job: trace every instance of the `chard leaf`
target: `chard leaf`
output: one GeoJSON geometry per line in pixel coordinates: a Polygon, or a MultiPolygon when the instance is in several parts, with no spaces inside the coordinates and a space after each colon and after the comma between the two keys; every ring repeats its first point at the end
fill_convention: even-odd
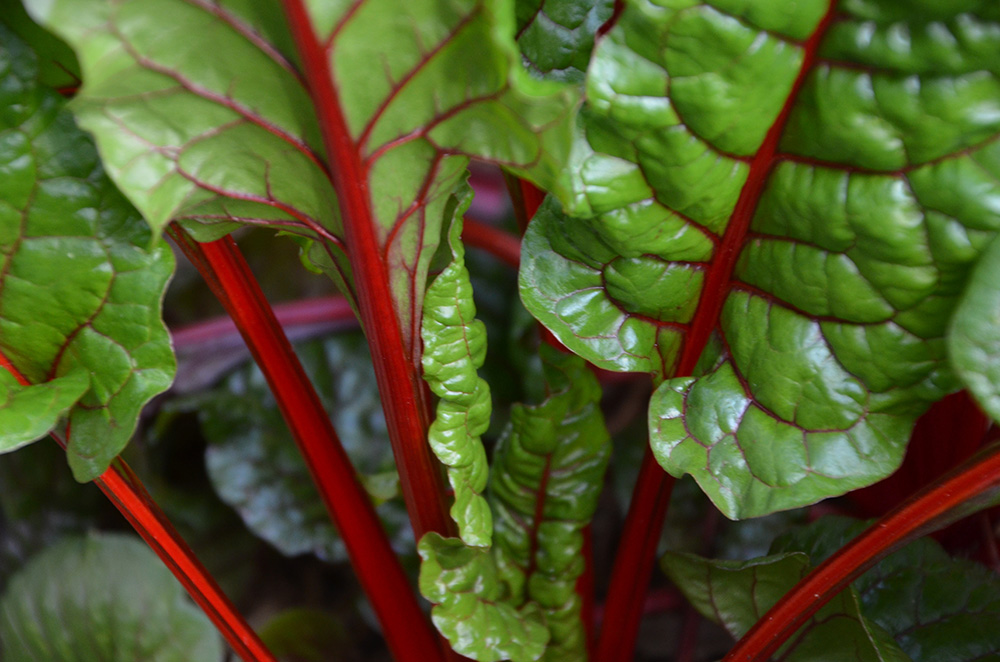
{"type": "Polygon", "coordinates": [[[445,538],[433,532],[423,536],[417,548],[422,560],[419,582],[421,594],[434,604],[431,615],[436,627],[448,640],[455,651],[480,662],[494,662],[500,660],[523,662],[538,660],[544,652],[549,634],[538,606],[530,602],[517,608],[505,600],[495,560],[489,550],[468,546],[459,539],[445,538]]]}
{"type": "Polygon", "coordinates": [[[689,472],[727,517],[749,517],[803,505],[878,481],[899,466],[912,423],[928,405],[958,387],[944,351],[947,324],[970,270],[1000,225],[995,203],[1000,190],[1000,65],[994,55],[1000,43],[1000,16],[994,3],[971,1],[960,6],[905,2],[906,11],[887,10],[880,2],[696,2],[660,3],[632,0],[596,47],[586,80],[587,100],[570,166],[573,192],[560,196],[566,216],[551,202],[528,229],[522,252],[521,291],[527,308],[568,347],[603,368],[651,373],[661,383],[650,405],[651,442],[659,463],[675,477],[689,472]]]}
{"type": "MultiPolygon", "coordinates": [[[[249,529],[288,557],[311,552],[322,560],[334,562],[347,560],[347,551],[317,493],[304,460],[299,453],[259,368],[254,364],[241,367],[210,392],[189,400],[198,410],[203,432],[210,444],[204,457],[211,482],[222,500],[237,511],[249,529]]],[[[388,434],[366,345],[358,333],[340,335],[297,345],[295,349],[344,443],[344,447],[375,503],[397,552],[412,551],[413,541],[404,506],[393,498],[399,495],[398,480],[388,442],[388,434]]]]}
{"type": "MultiPolygon", "coordinates": [[[[234,223],[265,224],[316,239],[309,257],[350,294],[355,276],[361,281],[362,299],[390,297],[407,357],[419,364],[421,308],[429,264],[453,210],[452,194],[463,180],[468,155],[496,161],[555,188],[568,147],[578,91],[558,84],[531,79],[521,67],[512,38],[512,19],[498,2],[483,0],[400,2],[367,0],[355,4],[288,1],[282,6],[274,0],[201,2],[182,0],[28,0],[29,11],[75,47],[86,81],[73,105],[82,125],[95,134],[110,174],[158,231],[170,220],[191,219],[223,226],[198,233],[203,240],[231,230],[234,223]]],[[[377,323],[364,304],[360,307],[367,328],[377,323]]]]}
{"type": "Polygon", "coordinates": [[[996,421],[1000,421],[1000,239],[994,238],[975,268],[954,315],[948,334],[948,347],[954,368],[966,386],[986,413],[996,421]]]}
{"type": "Polygon", "coordinates": [[[96,533],[85,538],[68,538],[33,558],[11,580],[0,602],[0,651],[8,662],[74,662],[97,659],[109,662],[214,662],[222,660],[223,648],[216,629],[206,615],[190,601],[180,584],[147,546],[135,537],[96,533]]]}
{"type": "MultiPolygon", "coordinates": [[[[933,539],[921,538],[887,557],[853,583],[865,615],[892,635],[902,649],[916,662],[968,662],[994,658],[1000,655],[1000,630],[996,627],[1000,614],[1000,584],[994,572],[976,562],[951,557],[933,539]]],[[[772,547],[772,554],[794,550],[806,552],[815,566],[863,531],[867,523],[831,515],[781,536],[772,547]]]]}
{"type": "Polygon", "coordinates": [[[510,659],[586,660],[586,641],[581,619],[581,604],[574,587],[584,568],[582,531],[594,514],[611,448],[599,406],[601,389],[581,358],[541,347],[546,397],[539,405],[517,405],[512,409],[510,425],[496,448],[490,478],[489,499],[495,523],[493,550],[470,547],[461,541],[428,534],[418,546],[422,559],[420,582],[422,595],[435,604],[432,614],[435,623],[457,651],[480,661],[503,659],[502,655],[518,656],[510,659]],[[487,642],[472,633],[490,631],[487,642]]]}
{"type": "Polygon", "coordinates": [[[486,332],[484,324],[477,319],[469,275],[464,262],[464,248],[461,241],[462,222],[461,213],[467,205],[466,201],[449,229],[448,244],[453,258],[427,289],[424,304],[422,334],[424,349],[422,360],[424,379],[439,398],[435,419],[428,430],[428,441],[439,460],[445,465],[455,498],[450,514],[458,526],[460,537],[465,544],[477,547],[490,547],[494,524],[489,505],[483,495],[489,471],[485,450],[480,438],[490,425],[491,401],[489,385],[477,373],[486,357],[486,332]]]}
{"type": "Polygon", "coordinates": [[[496,515],[495,556],[499,572],[514,605],[529,600],[540,605],[552,636],[543,660],[561,661],[586,660],[586,636],[581,619],[581,603],[575,589],[576,581],[585,569],[583,531],[595,513],[611,451],[610,441],[600,408],[601,388],[582,360],[544,345],[541,349],[547,394],[546,400],[535,406],[518,405],[512,409],[510,426],[495,450],[490,485],[490,501],[496,515]]]}
{"type": "MultiPolygon", "coordinates": [[[[729,561],[706,559],[691,554],[668,552],[661,561],[665,572],[703,616],[721,625],[735,638],[741,638],[810,568],[809,557],[802,553],[779,554],[747,561],[729,561]]],[[[905,662],[910,659],[883,629],[861,615],[857,594],[851,589],[846,589],[814,615],[806,625],[776,653],[775,658],[792,662],[818,662],[829,660],[831,651],[840,651],[837,658],[871,662],[905,662]]]]}
{"type": "Polygon", "coordinates": [[[163,243],[151,244],[148,229],[103,173],[91,141],[75,125],[58,94],[37,84],[36,56],[27,46],[0,24],[0,212],[0,351],[32,385],[22,387],[10,372],[0,369],[0,452],[8,452],[45,435],[66,415],[72,428],[67,457],[75,477],[82,482],[99,476],[126,444],[136,426],[140,410],[148,400],[168,387],[176,369],[167,331],[160,318],[160,303],[174,264],[172,253],[163,243]]]}
{"type": "Polygon", "coordinates": [[[576,82],[583,80],[589,62],[597,31],[612,16],[614,0],[518,0],[515,4],[517,29],[517,43],[531,72],[540,78],[576,82]]]}

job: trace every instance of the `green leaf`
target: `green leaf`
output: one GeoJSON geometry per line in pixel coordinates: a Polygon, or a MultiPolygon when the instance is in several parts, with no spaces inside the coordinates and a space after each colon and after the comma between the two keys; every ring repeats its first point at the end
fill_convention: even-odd
{"type": "MultiPolygon", "coordinates": [[[[250,530],[289,557],[309,552],[326,561],[346,561],[346,546],[331,521],[260,370],[251,363],[228,376],[216,390],[192,399],[190,405],[198,407],[203,432],[210,443],[205,458],[209,476],[220,498],[236,510],[250,530]]],[[[359,334],[342,334],[324,339],[301,344],[295,347],[361,479],[378,505],[377,510],[390,531],[394,547],[402,553],[414,547],[405,509],[397,498],[399,487],[367,347],[359,334]]]]}
{"type": "Polygon", "coordinates": [[[75,126],[59,95],[36,84],[35,56],[24,43],[0,26],[0,189],[0,350],[33,386],[20,386],[6,370],[0,377],[0,451],[8,451],[47,434],[67,411],[72,432],[69,442],[69,461],[76,479],[84,482],[101,474],[124,447],[135,428],[142,405],[169,386],[175,367],[168,334],[160,318],[160,300],[174,265],[171,251],[162,242],[150,246],[150,231],[104,175],[90,140],[75,126]]]}
{"type": "Polygon", "coordinates": [[[537,605],[529,603],[517,608],[505,601],[495,562],[489,550],[468,546],[458,539],[444,538],[435,533],[429,533],[420,540],[418,551],[422,559],[419,582],[421,594],[434,604],[431,614],[436,627],[448,640],[455,651],[480,662],[494,662],[498,660],[517,662],[538,660],[544,652],[549,635],[537,605]]]}
{"type": "Polygon", "coordinates": [[[505,658],[560,661],[586,660],[586,642],[576,581],[585,569],[582,532],[594,514],[611,448],[599,405],[602,390],[582,359],[542,346],[546,398],[537,405],[514,405],[509,426],[496,448],[490,477],[489,502],[493,511],[495,530],[493,550],[469,546],[461,541],[430,534],[423,538],[418,548],[422,557],[420,584],[422,595],[436,605],[432,613],[436,625],[459,653],[481,661],[505,658]],[[472,633],[490,631],[487,645],[472,633]]]}
{"type": "Polygon", "coordinates": [[[959,6],[916,3],[904,12],[884,10],[881,3],[846,3],[832,11],[827,1],[662,3],[633,0],[595,48],[586,83],[587,99],[571,161],[572,193],[559,195],[565,214],[550,202],[525,233],[520,287],[526,307],[569,348],[602,368],[651,373],[661,384],[650,406],[650,438],[659,463],[673,475],[691,474],[727,517],[748,517],[803,505],[873,483],[899,466],[913,422],[929,404],[958,387],[944,351],[948,320],[980,253],[1000,227],[993,201],[1000,192],[1000,68],[993,54],[1000,45],[1000,17],[994,3],[972,1],[959,6]]]}
{"type": "MultiPolygon", "coordinates": [[[[900,647],[916,662],[968,662],[994,658],[1000,654],[1000,630],[995,626],[1000,620],[1000,581],[992,571],[978,563],[949,556],[934,539],[922,538],[887,557],[853,583],[865,615],[894,636],[900,647]]],[[[773,552],[805,551],[817,565],[865,529],[868,523],[830,515],[778,538],[772,548],[773,552]]]]}
{"type": "Polygon", "coordinates": [[[575,89],[530,78],[522,67],[512,37],[512,19],[497,2],[434,0],[400,3],[390,0],[366,0],[352,9],[343,4],[291,3],[288,10],[306,22],[295,44],[279,3],[229,0],[211,4],[161,0],[108,3],[103,0],[29,0],[29,11],[74,46],[83,67],[85,83],[73,105],[82,125],[94,133],[111,176],[157,230],[173,219],[223,225],[197,233],[202,240],[230,231],[234,223],[265,224],[316,239],[309,257],[349,293],[353,278],[346,252],[344,221],[370,240],[352,262],[378,260],[377,272],[387,279],[408,357],[419,359],[420,313],[429,264],[452,212],[452,193],[463,182],[468,155],[498,161],[551,187],[559,180],[579,94],[575,89]],[[322,121],[335,154],[326,153],[318,116],[322,121]],[[302,67],[295,51],[316,49],[302,67]],[[349,220],[338,217],[340,206],[351,210],[349,220]]]}
{"type": "Polygon", "coordinates": [[[37,556],[12,579],[0,602],[0,645],[7,662],[80,662],[97,659],[109,662],[214,662],[222,659],[223,647],[213,624],[187,597],[182,587],[148,547],[136,538],[120,535],[96,534],[83,538],[67,539],[37,556]]]}
{"type": "Polygon", "coordinates": [[[452,259],[426,290],[421,333],[424,345],[422,360],[424,380],[439,398],[435,419],[428,430],[428,441],[438,459],[445,465],[455,498],[450,514],[458,526],[460,539],[470,546],[487,547],[491,545],[493,522],[489,505],[483,495],[489,471],[485,450],[480,438],[490,425],[491,402],[489,386],[476,372],[484,363],[486,352],[485,325],[477,319],[469,275],[464,263],[464,248],[461,241],[462,215],[472,197],[468,194],[449,230],[448,241],[452,259]]]}
{"type": "Polygon", "coordinates": [[[511,424],[495,450],[490,483],[490,501],[496,514],[495,553],[498,570],[515,605],[527,600],[537,603],[543,610],[552,637],[543,659],[555,661],[587,660],[586,637],[581,618],[581,603],[576,591],[576,581],[585,569],[583,530],[594,517],[612,447],[600,408],[601,388],[583,360],[544,345],[540,348],[548,397],[535,406],[519,405],[511,410],[511,424]]]}
{"type": "MultiPolygon", "coordinates": [[[[735,638],[741,637],[810,569],[808,556],[801,553],[778,554],[748,561],[729,561],[706,559],[690,554],[667,552],[662,561],[664,571],[702,615],[721,625],[735,638]]],[[[910,659],[884,630],[863,617],[854,591],[849,589],[842,592],[813,616],[807,624],[776,653],[775,658],[792,662],[819,662],[831,659],[831,651],[837,660],[852,660],[878,662],[904,662],[910,659]]]]}
{"type": "Polygon", "coordinates": [[[517,43],[532,73],[541,78],[577,82],[583,80],[589,61],[598,29],[611,17],[614,4],[613,0],[518,0],[515,4],[517,24],[517,43]]]}
{"type": "Polygon", "coordinates": [[[1000,240],[994,238],[975,268],[954,315],[948,333],[948,349],[955,370],[986,413],[995,420],[1000,421],[1000,240]]]}

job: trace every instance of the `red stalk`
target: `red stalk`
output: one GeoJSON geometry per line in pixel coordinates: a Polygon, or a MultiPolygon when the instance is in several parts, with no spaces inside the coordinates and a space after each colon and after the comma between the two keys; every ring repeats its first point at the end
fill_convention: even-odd
{"type": "Polygon", "coordinates": [[[441,659],[437,643],[368,497],[357,480],[355,472],[318,397],[249,268],[230,237],[204,244],[195,242],[177,226],[172,226],[170,234],[201,273],[243,335],[252,354],[266,377],[280,409],[304,457],[329,513],[342,535],[353,565],[383,627],[386,640],[396,660],[418,662],[441,659]]]}
{"type": "MultiPolygon", "coordinates": [[[[140,480],[123,460],[117,458],[107,470],[94,481],[102,491],[170,570],[212,622],[237,654],[246,662],[278,662],[249,626],[174,528],[164,513],[152,499],[140,480]]],[[[22,386],[31,384],[1,352],[0,367],[7,369],[22,386]]],[[[50,435],[65,450],[67,443],[54,432],[50,435]]]]}
{"type": "Polygon", "coordinates": [[[515,269],[519,267],[520,253],[520,239],[516,236],[480,221],[465,216],[463,228],[462,238],[466,245],[481,249],[488,252],[515,269]]]}
{"type": "Polygon", "coordinates": [[[368,339],[404,497],[417,540],[430,530],[446,536],[454,535],[454,526],[448,514],[448,504],[441,469],[426,440],[426,434],[431,420],[427,388],[421,377],[419,350],[410,356],[404,342],[391,291],[389,267],[384,261],[374,230],[367,166],[362,163],[360,148],[350,135],[331,73],[328,52],[313,30],[308,10],[302,0],[284,0],[283,5],[302,62],[303,70],[320,124],[328,157],[331,161],[330,176],[337,191],[347,250],[352,266],[362,324],[368,339]]]}
{"type": "Polygon", "coordinates": [[[966,512],[959,511],[973,499],[995,497],[1000,487],[1000,444],[995,444],[912,497],[893,510],[811,572],[764,615],[724,658],[724,662],[764,662],[815,613],[853,581],[881,559],[904,544],[947,524],[966,512]]]}

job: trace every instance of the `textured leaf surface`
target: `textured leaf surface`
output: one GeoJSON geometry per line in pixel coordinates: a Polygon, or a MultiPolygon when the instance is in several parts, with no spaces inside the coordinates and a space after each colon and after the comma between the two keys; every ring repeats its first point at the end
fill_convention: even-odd
{"type": "MultiPolygon", "coordinates": [[[[706,559],[692,555],[669,552],[661,562],[666,573],[702,615],[720,624],[735,638],[742,637],[810,568],[808,555],[800,553],[780,554],[747,561],[725,561],[706,559]]],[[[875,662],[905,662],[909,659],[886,631],[862,617],[857,596],[851,588],[842,592],[809,620],[807,624],[778,651],[775,658],[792,662],[819,662],[831,659],[831,651],[837,660],[861,660],[875,662]]]]}
{"type": "Polygon", "coordinates": [[[452,209],[452,193],[463,177],[469,154],[527,170],[549,186],[555,181],[568,144],[576,96],[572,89],[531,79],[519,66],[509,17],[491,2],[431,0],[403,3],[386,0],[365,0],[357,4],[287,2],[287,15],[305,23],[295,45],[279,3],[226,1],[216,3],[163,0],[107,3],[102,0],[29,2],[36,17],[66,38],[79,54],[86,82],[73,106],[82,124],[95,133],[108,169],[119,185],[157,229],[174,218],[210,222],[267,224],[318,239],[312,258],[346,289],[352,278],[338,208],[347,209],[371,241],[351,261],[377,259],[390,288],[409,357],[419,358],[420,313],[428,266],[452,209]],[[325,153],[321,124],[336,154],[325,153]],[[298,51],[310,53],[301,67],[298,51]]]}
{"type": "Polygon", "coordinates": [[[948,345],[953,364],[958,374],[985,412],[995,420],[1000,421],[1000,240],[994,239],[977,265],[954,316],[949,332],[948,345]]]}
{"type": "Polygon", "coordinates": [[[947,322],[971,267],[1000,224],[996,206],[1000,168],[1000,62],[993,56],[1000,41],[1000,16],[993,2],[949,4],[858,2],[679,2],[665,6],[634,0],[596,47],[588,75],[581,133],[572,161],[574,193],[563,201],[570,219],[552,205],[529,228],[524,245],[520,286],[527,306],[567,347],[607,369],[647,372],[665,380],[650,405],[650,432],[657,459],[672,475],[691,473],[724,513],[735,519],[798,506],[877,481],[898,466],[913,421],[927,405],[957,387],[943,348],[947,322]]]}
{"type": "Polygon", "coordinates": [[[489,547],[492,540],[493,522],[490,507],[483,495],[489,471],[485,450],[480,438],[490,425],[491,401],[489,386],[476,372],[484,363],[486,352],[486,333],[484,324],[475,318],[476,313],[469,274],[464,263],[464,248],[461,241],[462,222],[460,213],[449,229],[448,244],[453,258],[428,288],[424,302],[422,334],[425,349],[422,358],[424,379],[439,398],[435,419],[428,430],[428,440],[436,456],[446,466],[455,501],[450,512],[458,527],[460,537],[468,546],[489,547]]]}
{"type": "Polygon", "coordinates": [[[0,649],[8,662],[82,662],[98,659],[107,662],[217,662],[223,658],[223,646],[211,621],[189,599],[180,584],[147,546],[134,537],[105,534],[65,540],[35,558],[11,580],[0,602],[0,649]]]}
{"type": "MultiPolygon", "coordinates": [[[[327,562],[347,559],[345,546],[319,498],[307,468],[258,368],[251,364],[231,374],[215,391],[193,400],[198,407],[204,433],[210,444],[206,454],[207,471],[219,496],[239,513],[249,529],[289,557],[311,552],[327,562]]],[[[331,418],[362,481],[379,506],[378,511],[390,532],[397,551],[411,551],[413,543],[404,507],[398,501],[399,487],[371,364],[363,338],[358,335],[342,335],[302,344],[295,349],[331,418]]]]}
{"type": "MultiPolygon", "coordinates": [[[[1000,581],[988,568],[969,560],[952,558],[933,540],[925,538],[916,541],[889,556],[853,583],[865,615],[894,636],[900,647],[916,662],[968,662],[1000,658],[1000,630],[995,626],[1000,620],[1000,581]]],[[[777,539],[771,552],[805,551],[815,566],[865,529],[867,523],[838,517],[826,517],[777,539]]]]}
{"type": "Polygon", "coordinates": [[[517,24],[517,42],[529,68],[534,74],[542,78],[567,81],[582,81],[589,63],[597,30],[611,17],[614,4],[613,0],[519,0],[515,3],[517,24]]]}
{"type": "Polygon", "coordinates": [[[5,369],[0,376],[0,450],[9,451],[46,434],[67,411],[72,429],[68,458],[77,480],[89,480],[102,473],[127,442],[135,428],[140,409],[149,399],[169,386],[175,369],[167,331],[160,318],[160,300],[173,267],[173,255],[162,243],[151,246],[148,228],[104,175],[90,140],[75,126],[59,95],[36,84],[35,54],[0,25],[0,250],[0,350],[34,386],[22,387],[5,369]]]}
{"type": "Polygon", "coordinates": [[[489,550],[467,546],[461,540],[444,538],[435,533],[429,533],[419,542],[418,549],[422,559],[419,584],[422,595],[434,604],[431,617],[437,628],[448,640],[455,651],[480,662],[492,662],[509,659],[513,662],[538,660],[545,650],[549,634],[538,606],[532,603],[516,608],[505,600],[495,560],[489,550]]]}
{"type": "Polygon", "coordinates": [[[434,604],[434,622],[459,652],[479,660],[497,659],[489,649],[466,641],[474,630],[465,621],[471,612],[487,629],[512,628],[503,640],[504,651],[515,645],[525,659],[563,661],[586,660],[586,639],[581,620],[581,605],[575,582],[584,570],[583,531],[595,511],[610,453],[610,441],[599,406],[602,389],[580,358],[542,346],[543,374],[524,377],[543,381],[546,395],[539,405],[514,405],[508,427],[495,450],[490,477],[489,497],[495,527],[492,551],[463,546],[460,541],[428,536],[421,541],[421,592],[434,604]]]}
{"type": "Polygon", "coordinates": [[[527,599],[537,603],[544,613],[552,637],[543,659],[555,661],[587,660],[586,636],[581,619],[581,602],[576,590],[576,580],[585,570],[583,531],[595,513],[611,451],[610,441],[600,408],[601,388],[582,360],[544,345],[541,349],[547,396],[539,405],[513,407],[509,428],[495,449],[490,486],[490,500],[496,514],[495,555],[501,576],[515,605],[527,599]]]}

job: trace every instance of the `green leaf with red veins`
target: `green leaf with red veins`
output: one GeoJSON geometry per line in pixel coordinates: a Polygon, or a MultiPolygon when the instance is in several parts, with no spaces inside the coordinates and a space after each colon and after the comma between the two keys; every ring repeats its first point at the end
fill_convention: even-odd
{"type": "Polygon", "coordinates": [[[157,229],[175,218],[219,222],[229,231],[233,222],[266,224],[320,239],[314,261],[325,266],[337,282],[351,282],[342,223],[349,222],[359,238],[351,264],[365,263],[364,280],[375,259],[390,289],[408,355],[418,360],[420,310],[428,266],[442,235],[453,192],[463,179],[468,155],[496,161],[555,188],[570,138],[578,91],[555,83],[534,80],[522,69],[513,39],[512,20],[498,2],[482,0],[398,2],[391,0],[325,3],[291,1],[280,3],[194,0],[49,0],[28,2],[30,11],[77,49],[86,82],[73,106],[83,126],[95,133],[111,176],[157,229]]]}
{"type": "Polygon", "coordinates": [[[946,359],[944,338],[950,314],[981,251],[1000,227],[1000,142],[1000,59],[1000,11],[988,0],[943,4],[865,0],[787,2],[728,0],[659,4],[633,0],[595,49],[587,80],[587,101],[571,163],[575,191],[563,200],[569,219],[551,204],[526,233],[520,285],[526,305],[567,347],[606,369],[649,372],[662,383],[650,404],[651,441],[659,463],[672,475],[692,474],[725,515],[736,519],[799,506],[875,482],[898,467],[913,422],[927,405],[958,386],[946,359]]]}
{"type": "MultiPolygon", "coordinates": [[[[684,553],[669,552],[661,559],[664,571],[702,615],[721,625],[736,639],[741,637],[788,591],[810,570],[809,556],[802,553],[778,554],[748,561],[730,561],[707,559],[684,553]]],[[[864,662],[909,662],[909,658],[886,631],[862,615],[857,594],[850,588],[839,594],[808,621],[806,625],[779,650],[774,658],[790,662],[821,662],[830,659],[830,651],[850,651],[850,655],[836,658],[864,662]]]]}
{"type": "Polygon", "coordinates": [[[977,265],[953,318],[948,337],[949,350],[955,370],[986,413],[996,421],[1000,421],[1000,239],[994,238],[977,265]]]}
{"type": "Polygon", "coordinates": [[[531,72],[538,77],[545,79],[577,82],[583,80],[599,28],[612,16],[614,0],[517,0],[515,4],[518,45],[531,72]]]}
{"type": "Polygon", "coordinates": [[[0,25],[0,241],[0,351],[32,385],[22,387],[10,372],[0,369],[0,451],[9,451],[45,435],[67,414],[72,428],[68,457],[75,477],[83,482],[99,476],[124,447],[135,428],[142,405],[169,386],[175,367],[168,334],[160,318],[160,301],[173,268],[173,255],[164,244],[151,244],[148,228],[104,175],[91,141],[74,123],[58,94],[36,84],[35,55],[26,45],[0,25]]]}

